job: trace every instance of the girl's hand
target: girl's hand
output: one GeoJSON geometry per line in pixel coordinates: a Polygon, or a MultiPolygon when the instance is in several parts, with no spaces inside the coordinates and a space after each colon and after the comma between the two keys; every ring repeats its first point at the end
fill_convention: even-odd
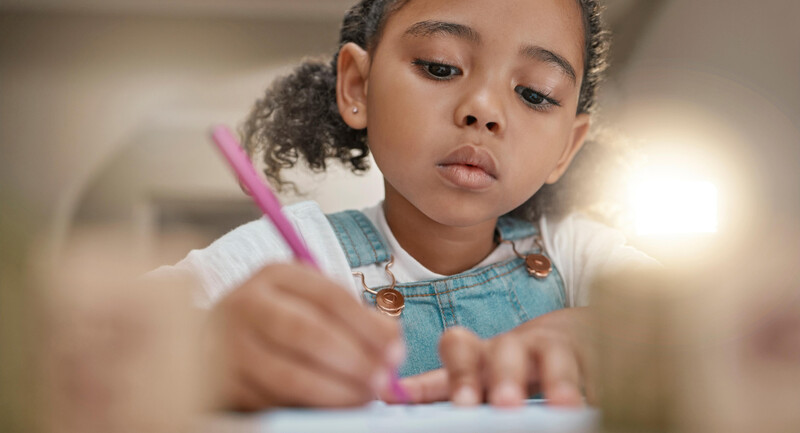
{"type": "MultiPolygon", "coordinates": [[[[535,318],[506,333],[487,340],[482,340],[470,331],[459,327],[451,328],[445,332],[440,341],[439,349],[444,368],[405,379],[401,382],[416,404],[450,399],[457,405],[475,405],[485,401],[497,406],[519,406],[530,396],[542,391],[551,405],[574,406],[582,405],[581,387],[586,381],[588,342],[581,336],[588,325],[588,311],[584,308],[574,308],[555,311],[535,318]]],[[[587,389],[591,401],[591,390],[587,389]]]]}
{"type": "Polygon", "coordinates": [[[388,385],[390,374],[402,361],[404,350],[397,322],[363,306],[348,292],[309,266],[295,263],[268,265],[218,303],[212,312],[221,325],[220,343],[224,357],[223,392],[226,407],[247,410],[255,410],[273,406],[315,406],[328,407],[361,405],[371,400],[388,385]]]}

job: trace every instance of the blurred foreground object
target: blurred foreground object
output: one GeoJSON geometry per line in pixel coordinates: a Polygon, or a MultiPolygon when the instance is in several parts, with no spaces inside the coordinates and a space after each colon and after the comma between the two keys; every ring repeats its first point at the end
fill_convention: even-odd
{"type": "Polygon", "coordinates": [[[670,240],[672,251],[683,251],[683,257],[664,255],[664,269],[631,271],[607,277],[595,285],[591,300],[597,311],[596,342],[599,354],[596,366],[604,432],[657,432],[800,433],[800,270],[797,265],[800,258],[799,231],[794,222],[783,224],[776,221],[774,226],[759,233],[751,233],[748,240],[731,242],[712,238],[682,238],[670,240]]]}
{"type": "Polygon", "coordinates": [[[68,433],[151,432],[186,432],[208,402],[207,356],[202,353],[201,330],[204,325],[201,313],[193,308],[191,297],[192,281],[175,278],[158,280],[140,276],[150,265],[138,257],[121,230],[93,228],[76,232],[54,266],[37,272],[45,295],[44,308],[46,319],[42,326],[45,336],[43,386],[51,416],[47,417],[47,431],[68,433]]]}
{"type": "Polygon", "coordinates": [[[27,251],[35,226],[34,222],[25,211],[20,200],[7,192],[0,183],[0,202],[2,206],[0,213],[0,432],[9,433],[21,432],[30,433],[40,432],[42,426],[37,420],[41,419],[41,398],[36,380],[38,371],[39,347],[36,320],[39,316],[37,308],[37,295],[32,288],[25,270],[27,251]]]}

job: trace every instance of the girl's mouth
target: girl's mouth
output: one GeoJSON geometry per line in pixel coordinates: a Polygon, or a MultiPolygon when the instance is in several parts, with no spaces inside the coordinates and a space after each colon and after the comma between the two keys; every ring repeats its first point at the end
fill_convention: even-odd
{"type": "Polygon", "coordinates": [[[497,165],[492,154],[486,148],[470,145],[464,145],[454,150],[436,165],[439,174],[450,183],[459,188],[474,190],[480,190],[487,189],[497,181],[497,165]]]}
{"type": "Polygon", "coordinates": [[[467,164],[438,164],[437,169],[438,173],[447,181],[457,187],[472,190],[483,190],[492,186],[496,181],[496,179],[480,167],[467,164]]]}

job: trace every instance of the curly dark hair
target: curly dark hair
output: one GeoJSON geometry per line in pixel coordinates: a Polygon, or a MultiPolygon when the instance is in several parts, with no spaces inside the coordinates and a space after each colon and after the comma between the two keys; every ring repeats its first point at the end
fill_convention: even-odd
{"type": "MultiPolygon", "coordinates": [[[[282,178],[281,170],[295,166],[302,157],[310,169],[317,172],[326,171],[328,159],[338,160],[357,175],[369,169],[367,131],[350,128],[340,116],[336,100],[338,50],[330,61],[309,60],[300,65],[290,74],[276,80],[256,104],[241,130],[243,144],[251,157],[263,151],[265,166],[264,172],[269,180],[279,191],[290,185],[297,193],[295,184],[282,178]]],[[[600,200],[596,192],[586,188],[597,184],[593,175],[598,169],[596,162],[604,158],[610,160],[606,147],[591,141],[586,143],[563,178],[555,184],[545,185],[525,203],[510,213],[516,216],[532,220],[543,214],[563,214],[576,208],[585,209],[600,200]]],[[[585,43],[584,70],[577,113],[594,113],[597,88],[607,67],[610,35],[603,25],[599,0],[577,0],[582,10],[585,43]]],[[[362,0],[346,12],[341,28],[339,48],[352,41],[371,53],[379,43],[383,27],[390,16],[410,0],[362,0]]]]}

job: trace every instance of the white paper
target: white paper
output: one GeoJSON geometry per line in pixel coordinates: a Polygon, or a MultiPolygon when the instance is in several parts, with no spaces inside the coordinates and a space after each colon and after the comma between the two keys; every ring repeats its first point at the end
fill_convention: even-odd
{"type": "Polygon", "coordinates": [[[404,433],[414,431],[429,431],[439,433],[480,433],[495,432],[499,433],[534,432],[570,433],[595,432],[598,426],[599,416],[597,410],[589,408],[556,408],[544,405],[541,400],[528,400],[523,407],[514,409],[500,409],[485,405],[468,408],[454,406],[447,402],[422,405],[390,405],[377,401],[363,407],[354,409],[326,410],[291,409],[277,410],[264,413],[259,423],[264,433],[404,433]]]}

